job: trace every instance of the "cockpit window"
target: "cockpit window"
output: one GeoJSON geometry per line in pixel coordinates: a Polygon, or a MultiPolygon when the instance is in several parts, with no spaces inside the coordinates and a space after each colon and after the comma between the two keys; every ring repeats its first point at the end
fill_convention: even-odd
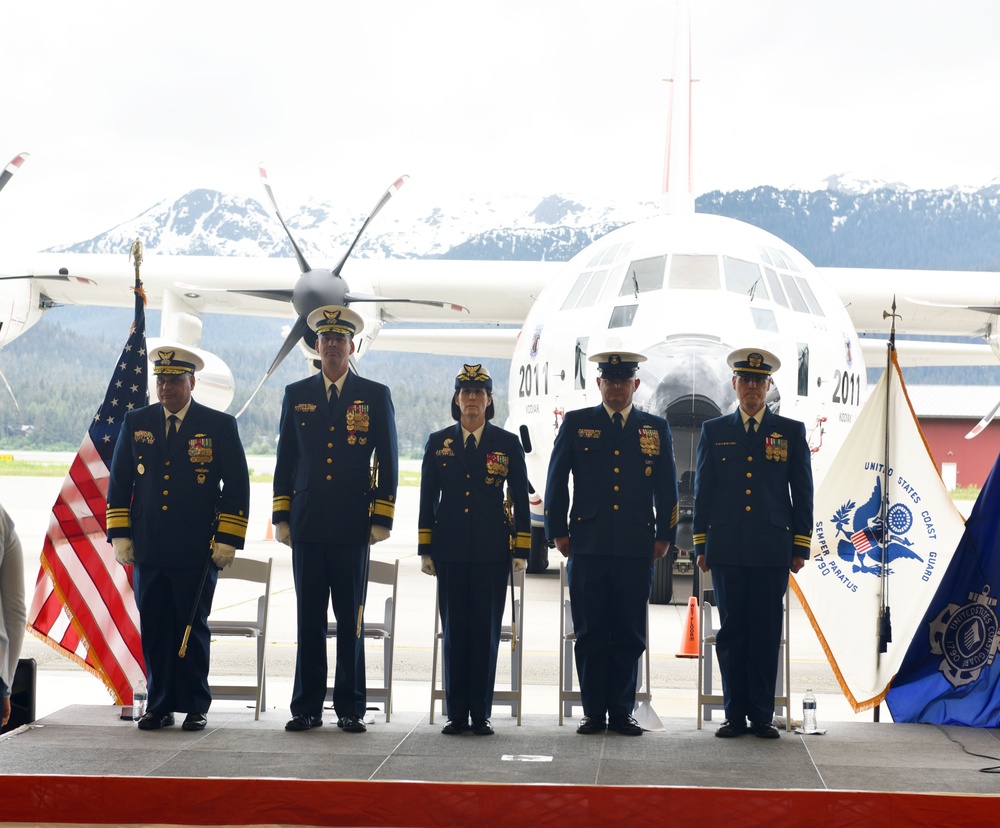
{"type": "Polygon", "coordinates": [[[808,313],[809,309],[795,283],[794,278],[791,274],[782,273],[780,275],[782,284],[784,288],[793,310],[804,313],[808,313]]]}
{"type": "Polygon", "coordinates": [[[778,327],[774,312],[770,309],[758,307],[750,307],[755,328],[759,330],[777,333],[778,327]]]}
{"type": "Polygon", "coordinates": [[[814,315],[825,316],[821,306],[817,300],[809,284],[806,279],[800,276],[795,276],[795,280],[810,310],[814,315]]]}
{"type": "Polygon", "coordinates": [[[601,270],[595,272],[585,289],[577,306],[580,307],[592,307],[596,302],[604,285],[608,272],[607,270],[601,270]]]}
{"type": "Polygon", "coordinates": [[[774,263],[771,258],[769,254],[768,249],[764,247],[760,247],[759,250],[760,255],[763,262],[769,265],[773,265],[774,263]]]}
{"type": "Polygon", "coordinates": [[[799,269],[790,255],[786,255],[777,249],[769,248],[768,251],[775,266],[792,271],[799,272],[799,269]]]}
{"type": "Polygon", "coordinates": [[[758,298],[768,298],[766,287],[762,285],[761,273],[759,264],[727,256],[723,256],[723,268],[725,276],[725,286],[728,291],[748,295],[753,291],[758,298]]]}
{"type": "Polygon", "coordinates": [[[631,326],[638,307],[637,303],[632,305],[618,306],[614,308],[608,325],[609,329],[625,327],[631,326]]]}
{"type": "Polygon", "coordinates": [[[561,310],[566,310],[583,307],[590,307],[595,304],[605,283],[608,274],[607,270],[582,272],[561,306],[561,310]]]}
{"type": "Polygon", "coordinates": [[[764,270],[767,281],[770,288],[772,298],[779,304],[787,308],[788,302],[781,287],[780,281],[776,272],[769,268],[765,267],[764,270]]]}
{"type": "Polygon", "coordinates": [[[576,307],[578,301],[584,290],[589,282],[592,275],[591,271],[585,271],[578,276],[576,281],[572,288],[567,295],[561,307],[561,310],[567,310],[576,307]]]}
{"type": "Polygon", "coordinates": [[[690,255],[674,254],[671,260],[669,283],[670,289],[692,289],[719,290],[721,284],[720,279],[718,258],[713,255],[690,255]]]}
{"type": "Polygon", "coordinates": [[[658,256],[653,258],[638,260],[631,262],[626,271],[619,295],[624,296],[662,289],[667,256],[658,256]]]}

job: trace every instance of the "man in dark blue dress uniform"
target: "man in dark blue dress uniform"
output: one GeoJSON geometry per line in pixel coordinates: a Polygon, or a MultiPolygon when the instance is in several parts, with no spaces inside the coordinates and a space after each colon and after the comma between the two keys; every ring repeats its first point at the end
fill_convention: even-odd
{"type": "Polygon", "coordinates": [[[438,577],[438,602],[443,631],[443,670],[448,722],[441,732],[452,736],[471,730],[477,735],[493,735],[490,719],[503,615],[510,573],[525,569],[530,545],[530,521],[527,476],[523,450],[517,436],[488,422],[494,415],[491,374],[480,365],[466,365],[456,378],[451,408],[456,424],[430,435],[422,462],[418,533],[423,572],[438,577]],[[513,511],[514,546],[504,506],[506,485],[513,511]]]}
{"type": "Polygon", "coordinates": [[[670,429],[665,419],[634,408],[631,399],[640,382],[634,375],[644,355],[627,352],[605,352],[588,357],[599,367],[598,385],[604,402],[596,407],[568,412],[554,442],[545,493],[546,535],[566,558],[576,643],[575,654],[584,714],[577,733],[602,733],[607,728],[629,736],[641,736],[642,730],[631,714],[635,706],[638,660],[646,648],[646,609],[652,586],[654,561],[665,556],[676,536],[678,492],[670,429]],[[573,476],[572,509],[568,486],[570,472],[573,476]]]}
{"type": "Polygon", "coordinates": [[[107,534],[120,565],[134,564],[133,586],[140,619],[142,648],[148,687],[148,709],[137,725],[141,730],[155,730],[174,724],[174,711],[186,712],[183,730],[203,730],[211,700],[208,682],[210,636],[207,622],[220,569],[232,564],[236,549],[244,546],[249,508],[249,477],[245,455],[234,417],[199,404],[192,399],[196,372],[204,366],[199,356],[180,348],[162,347],[152,354],[158,403],[126,413],[112,459],[107,504],[107,534]],[[184,659],[177,655],[196,597],[198,602],[184,659]],[[209,556],[214,565],[209,565],[199,598],[198,587],[209,556]]]}
{"type": "Polygon", "coordinates": [[[784,604],[789,572],[798,572],[810,554],[813,508],[811,457],[803,423],[775,414],[764,404],[773,373],[781,366],[777,356],[761,349],[739,349],[727,356],[739,405],[736,412],[704,422],[697,452],[693,530],[696,559],[700,570],[711,573],[721,621],[715,645],[719,662],[727,720],[715,734],[726,739],[751,732],[758,737],[774,739],[780,735],[772,723],[784,604]]]}
{"type": "Polygon", "coordinates": [[[321,358],[322,372],[286,386],[282,407],[273,488],[273,515],[276,539],[292,547],[293,576],[296,593],[298,646],[288,731],[302,731],[323,725],[322,710],[327,688],[327,608],[331,600],[337,624],[336,662],[333,700],[339,728],[351,733],[365,733],[366,690],[363,630],[357,635],[358,610],[362,600],[369,545],[388,538],[393,522],[398,474],[398,455],[394,411],[389,388],[349,371],[349,358],[355,349],[353,336],[363,328],[362,317],[343,306],[328,306],[312,312],[306,321],[317,334],[316,349],[321,358]]]}

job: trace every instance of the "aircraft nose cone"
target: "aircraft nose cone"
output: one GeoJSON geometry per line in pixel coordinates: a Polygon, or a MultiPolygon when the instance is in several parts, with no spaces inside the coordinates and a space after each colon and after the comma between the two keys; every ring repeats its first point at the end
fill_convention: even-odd
{"type": "Polygon", "coordinates": [[[670,338],[643,352],[648,361],[641,364],[639,374],[642,383],[636,393],[637,401],[643,408],[667,419],[673,429],[699,429],[703,421],[735,409],[736,399],[731,380],[732,373],[725,360],[732,347],[717,340],[703,337],[691,336],[687,337],[670,338]]]}

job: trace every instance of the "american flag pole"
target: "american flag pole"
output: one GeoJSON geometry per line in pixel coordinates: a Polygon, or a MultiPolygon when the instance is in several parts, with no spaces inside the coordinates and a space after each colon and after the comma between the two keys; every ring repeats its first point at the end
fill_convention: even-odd
{"type": "Polygon", "coordinates": [[[106,500],[111,459],[126,411],[148,404],[148,389],[145,333],[144,296],[140,275],[142,244],[137,239],[129,251],[135,267],[134,317],[126,343],[117,361],[101,405],[93,416],[54,505],[40,560],[41,564],[29,613],[28,630],[53,648],[102,680],[117,704],[130,704],[134,681],[144,676],[138,614],[132,588],[132,569],[117,564],[111,544],[106,541],[106,500]]]}

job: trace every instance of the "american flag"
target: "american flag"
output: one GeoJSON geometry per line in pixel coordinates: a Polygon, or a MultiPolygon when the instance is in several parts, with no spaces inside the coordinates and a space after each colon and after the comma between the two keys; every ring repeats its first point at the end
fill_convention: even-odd
{"type": "Polygon", "coordinates": [[[95,415],[68,472],[53,510],[41,557],[41,565],[29,614],[28,629],[61,653],[103,680],[117,704],[131,704],[134,681],[144,676],[138,617],[132,586],[132,568],[119,565],[106,538],[106,497],[112,456],[125,413],[148,404],[148,393],[144,306],[138,274],[137,260],[135,314],[131,332],[117,363],[103,401],[95,415]]]}

